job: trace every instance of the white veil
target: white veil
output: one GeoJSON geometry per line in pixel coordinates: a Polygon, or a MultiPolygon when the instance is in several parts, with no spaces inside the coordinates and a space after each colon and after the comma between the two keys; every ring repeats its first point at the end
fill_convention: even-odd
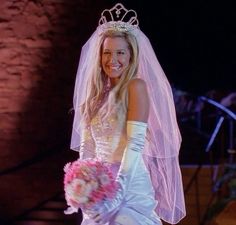
{"type": "MultiPolygon", "coordinates": [[[[172,94],[172,90],[168,81],[157,59],[149,40],[136,25],[130,32],[136,37],[139,48],[139,62],[138,77],[142,79],[146,82],[150,100],[150,112],[148,122],[148,136],[143,155],[146,166],[149,171],[155,192],[155,197],[158,202],[156,209],[157,214],[162,219],[172,224],[178,223],[186,214],[185,207],[182,180],[178,158],[181,141],[181,137],[177,123],[174,103],[172,94]]],[[[79,108],[84,101],[89,77],[87,76],[94,62],[93,59],[98,48],[98,44],[102,35],[104,29],[104,25],[99,25],[96,30],[82,48],[76,79],[74,94],[74,108],[75,112],[72,132],[71,145],[71,149],[78,150],[80,145],[80,126],[81,116],[79,108]]]]}

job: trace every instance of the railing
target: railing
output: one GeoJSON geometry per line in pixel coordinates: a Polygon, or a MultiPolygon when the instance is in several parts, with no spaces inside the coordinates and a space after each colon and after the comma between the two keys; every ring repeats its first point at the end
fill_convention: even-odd
{"type": "MultiPolygon", "coordinates": [[[[234,141],[234,129],[236,118],[236,114],[229,109],[225,107],[221,104],[209,98],[203,96],[199,96],[198,100],[207,105],[211,105],[215,110],[215,114],[210,116],[217,119],[214,130],[212,132],[209,136],[209,140],[204,150],[206,154],[212,152],[212,147],[223,124],[228,124],[228,135],[227,146],[229,157],[228,164],[226,164],[226,167],[234,168],[236,165],[234,165],[234,157],[236,153],[236,150],[234,150],[235,145],[234,141]]],[[[211,206],[213,201],[216,197],[217,192],[222,184],[224,182],[228,179],[232,178],[235,174],[234,172],[225,172],[229,174],[224,174],[224,178],[217,178],[217,171],[215,171],[215,167],[213,165],[211,154],[209,154],[210,159],[211,163],[211,170],[212,188],[213,192],[205,212],[204,211],[203,216],[201,216],[200,209],[199,193],[198,186],[199,188],[198,179],[198,175],[202,168],[202,164],[200,162],[196,169],[189,182],[186,186],[184,191],[186,195],[192,186],[194,185],[195,189],[196,197],[196,208],[198,219],[199,225],[204,225],[206,221],[208,212],[211,206]]],[[[199,133],[206,134],[202,130],[202,111],[201,110],[195,115],[196,123],[196,127],[199,133]]],[[[224,152],[226,146],[221,146],[224,152]]]]}

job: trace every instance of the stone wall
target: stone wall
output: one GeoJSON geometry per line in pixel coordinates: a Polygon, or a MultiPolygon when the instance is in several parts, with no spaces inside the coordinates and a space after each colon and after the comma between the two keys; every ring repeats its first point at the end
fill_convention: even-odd
{"type": "MultiPolygon", "coordinates": [[[[0,7],[0,131],[0,173],[5,170],[16,166],[29,159],[56,148],[60,151],[69,149],[72,116],[69,112],[72,106],[73,86],[81,47],[96,27],[100,12],[104,7],[104,1],[80,0],[44,0],[40,1],[34,0],[0,0],[0,7]]],[[[24,176],[30,176],[22,180],[21,174],[23,170],[17,172],[0,175],[0,217],[10,217],[18,214],[35,203],[34,199],[40,199],[40,193],[25,195],[30,192],[31,183],[40,182],[36,180],[32,181],[32,173],[25,168],[24,176]],[[12,203],[14,197],[14,207],[12,203]]],[[[43,200],[61,188],[57,166],[50,167],[50,172],[45,168],[47,164],[45,160],[40,168],[40,163],[30,169],[37,167],[37,174],[46,178],[48,193],[43,190],[43,200]]],[[[35,184],[31,187],[37,186],[37,191],[42,190],[35,184]]]]}

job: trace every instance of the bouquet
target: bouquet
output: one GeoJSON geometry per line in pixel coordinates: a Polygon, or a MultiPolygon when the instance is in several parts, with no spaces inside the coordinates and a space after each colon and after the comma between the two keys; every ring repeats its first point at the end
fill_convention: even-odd
{"type": "Polygon", "coordinates": [[[64,185],[65,197],[68,207],[64,212],[66,214],[71,214],[78,211],[79,208],[84,209],[90,209],[96,206],[103,201],[107,199],[112,199],[115,195],[117,189],[117,185],[114,178],[112,173],[106,165],[102,162],[98,160],[94,159],[85,159],[83,160],[79,159],[71,163],[67,163],[64,168],[65,175],[64,176],[64,185]]]}

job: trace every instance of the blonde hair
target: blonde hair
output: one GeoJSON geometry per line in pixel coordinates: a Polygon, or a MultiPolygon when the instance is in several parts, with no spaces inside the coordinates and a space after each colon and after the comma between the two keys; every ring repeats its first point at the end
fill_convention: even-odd
{"type": "Polygon", "coordinates": [[[94,55],[93,62],[94,62],[89,74],[85,74],[85,76],[89,76],[87,87],[87,91],[85,101],[82,105],[81,110],[83,117],[84,122],[90,122],[91,120],[96,114],[98,112],[99,106],[103,100],[104,96],[104,90],[106,87],[108,77],[104,72],[101,67],[101,56],[104,40],[108,37],[119,37],[123,38],[127,41],[130,52],[130,60],[129,65],[120,78],[116,86],[110,91],[108,99],[101,109],[102,114],[104,117],[110,113],[114,109],[116,104],[121,104],[122,113],[126,113],[127,111],[128,96],[127,95],[127,85],[129,81],[137,76],[138,64],[138,47],[137,42],[135,36],[128,32],[123,32],[116,30],[108,30],[102,34],[100,39],[96,47],[94,55]]]}

